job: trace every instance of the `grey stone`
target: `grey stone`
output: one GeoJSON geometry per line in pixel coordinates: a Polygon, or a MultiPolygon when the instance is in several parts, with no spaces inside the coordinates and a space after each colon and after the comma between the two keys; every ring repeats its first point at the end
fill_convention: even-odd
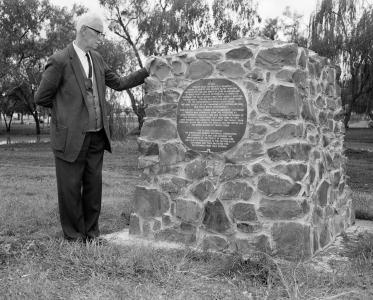
{"type": "Polygon", "coordinates": [[[303,225],[298,223],[292,222],[280,222],[274,224],[271,231],[272,237],[275,244],[275,253],[280,257],[292,260],[305,259],[311,257],[310,228],[308,225],[303,225]]]}
{"type": "Polygon", "coordinates": [[[252,197],[253,189],[248,183],[239,181],[228,181],[222,185],[222,189],[220,195],[220,200],[238,200],[236,199],[248,200],[252,197]]]}
{"type": "Polygon", "coordinates": [[[257,142],[245,142],[240,144],[239,143],[237,150],[232,153],[230,153],[226,154],[226,156],[227,160],[236,163],[243,162],[247,162],[256,158],[261,157],[264,153],[263,147],[261,143],[257,142]]]}
{"type": "Polygon", "coordinates": [[[157,231],[161,229],[161,225],[162,225],[161,221],[157,220],[154,220],[153,225],[152,231],[153,229],[153,231],[157,231]]]}
{"type": "Polygon", "coordinates": [[[202,201],[206,200],[210,194],[211,194],[214,189],[214,184],[209,180],[205,180],[201,182],[200,182],[195,186],[191,189],[192,194],[199,200],[202,201]]]}
{"type": "Polygon", "coordinates": [[[273,143],[281,141],[288,140],[294,138],[299,138],[302,136],[302,132],[298,126],[294,124],[286,124],[276,131],[266,136],[265,142],[268,143],[273,143]]]}
{"type": "Polygon", "coordinates": [[[302,206],[299,202],[295,200],[281,199],[267,199],[265,198],[260,201],[260,205],[259,210],[263,216],[272,220],[288,220],[302,217],[306,211],[303,210],[302,206]]]}
{"type": "Polygon", "coordinates": [[[202,161],[197,159],[187,164],[185,168],[185,171],[187,178],[194,180],[201,179],[204,177],[206,177],[208,174],[206,161],[202,161]]]}
{"type": "Polygon", "coordinates": [[[213,66],[209,63],[206,62],[202,60],[197,60],[199,61],[195,61],[190,64],[188,72],[188,78],[192,79],[193,80],[199,79],[207,77],[211,75],[213,71],[213,66]]]}
{"type": "Polygon", "coordinates": [[[143,125],[141,132],[141,137],[144,137],[150,140],[168,140],[172,139],[177,138],[177,131],[176,127],[174,123],[168,120],[160,119],[156,119],[154,120],[146,120],[143,125]]]}
{"type": "Polygon", "coordinates": [[[221,74],[227,77],[232,78],[239,78],[243,76],[246,73],[241,64],[234,62],[226,61],[221,63],[220,63],[216,66],[217,70],[219,70],[221,74]]]}
{"type": "Polygon", "coordinates": [[[229,245],[226,239],[222,237],[218,236],[208,236],[204,238],[202,242],[202,249],[204,250],[208,250],[223,251],[229,247],[229,245]]]}
{"type": "Polygon", "coordinates": [[[152,117],[163,118],[161,117],[170,118],[176,118],[177,114],[177,104],[175,103],[173,104],[166,104],[160,105],[148,106],[145,111],[147,117],[152,117]]]}
{"type": "Polygon", "coordinates": [[[251,172],[248,170],[246,166],[239,164],[226,164],[220,176],[219,180],[222,181],[226,181],[236,179],[243,178],[251,176],[251,172]]]}
{"type": "Polygon", "coordinates": [[[330,243],[331,239],[329,228],[329,226],[327,222],[325,222],[320,225],[322,226],[319,226],[320,230],[319,235],[319,239],[320,247],[323,248],[330,243]]]}
{"type": "Polygon", "coordinates": [[[222,204],[219,200],[217,200],[213,202],[207,202],[205,206],[205,209],[203,223],[206,227],[206,229],[214,232],[223,233],[231,230],[231,224],[225,212],[225,210],[222,204]]]}
{"type": "Polygon", "coordinates": [[[155,166],[155,165],[159,165],[159,156],[157,155],[148,155],[146,156],[139,156],[138,159],[138,167],[139,169],[143,169],[155,166]]]}
{"type": "Polygon", "coordinates": [[[259,112],[268,113],[272,116],[285,119],[297,119],[299,115],[299,97],[294,87],[285,86],[281,85],[275,86],[272,85],[268,91],[267,91],[258,105],[259,112]]]}
{"type": "Polygon", "coordinates": [[[177,103],[180,96],[180,94],[179,92],[172,89],[169,89],[164,92],[162,100],[166,103],[171,104],[177,103]]]}
{"type": "Polygon", "coordinates": [[[252,169],[255,175],[261,174],[265,172],[265,168],[260,164],[258,162],[256,165],[255,163],[252,167],[252,169]]]}
{"type": "Polygon", "coordinates": [[[301,116],[302,116],[304,120],[314,123],[316,123],[317,122],[316,115],[314,108],[311,102],[304,102],[302,107],[301,116]]]}
{"type": "Polygon", "coordinates": [[[274,175],[262,175],[259,177],[258,184],[258,189],[268,196],[273,195],[279,195],[294,196],[298,194],[301,188],[301,185],[297,183],[294,183],[290,181],[274,175]]]}
{"type": "Polygon", "coordinates": [[[162,97],[162,93],[158,92],[149,92],[151,93],[147,93],[144,97],[144,103],[151,105],[160,104],[161,102],[162,97]]]}
{"type": "Polygon", "coordinates": [[[144,80],[146,89],[149,92],[155,91],[160,89],[162,86],[161,82],[155,77],[153,76],[149,76],[144,80]]]}
{"type": "Polygon", "coordinates": [[[244,203],[240,202],[233,205],[232,204],[231,212],[232,218],[235,222],[238,221],[246,222],[257,221],[257,217],[254,205],[250,203],[244,203]]]}
{"type": "Polygon", "coordinates": [[[290,177],[295,181],[301,181],[304,177],[307,172],[307,165],[299,163],[290,163],[292,164],[283,165],[279,165],[275,167],[275,170],[284,174],[290,177]]]}
{"type": "Polygon", "coordinates": [[[253,57],[253,55],[252,51],[248,48],[244,46],[242,46],[242,47],[234,49],[231,50],[226,53],[226,59],[235,59],[239,60],[242,59],[248,59],[252,57],[253,57]]]}
{"type": "Polygon", "coordinates": [[[190,244],[195,243],[196,239],[196,228],[192,226],[187,227],[180,225],[175,225],[175,226],[168,228],[166,228],[154,233],[154,238],[157,240],[166,240],[166,241],[179,243],[186,244],[190,244]]]}
{"type": "Polygon", "coordinates": [[[182,161],[184,161],[185,157],[186,150],[184,146],[180,143],[176,142],[165,143],[161,144],[159,151],[159,157],[160,165],[172,165],[182,161]]]}
{"type": "Polygon", "coordinates": [[[240,222],[242,223],[237,223],[237,230],[244,233],[253,233],[259,231],[261,228],[260,224],[256,223],[244,223],[240,222]]]}
{"type": "Polygon", "coordinates": [[[162,222],[163,226],[167,227],[167,226],[171,225],[172,222],[171,217],[171,216],[167,214],[163,214],[162,217],[162,222]]]}
{"type": "Polygon", "coordinates": [[[166,194],[158,190],[153,188],[149,188],[141,186],[136,186],[135,190],[134,205],[134,209],[135,213],[141,216],[146,218],[151,217],[161,217],[163,213],[165,213],[170,207],[169,199],[166,194]]]}
{"type": "Polygon", "coordinates": [[[253,140],[260,140],[264,137],[267,132],[267,127],[263,125],[259,125],[251,124],[248,126],[249,134],[249,138],[253,140]]]}
{"type": "Polygon", "coordinates": [[[307,65],[307,56],[304,50],[301,50],[301,52],[298,62],[298,64],[303,70],[306,69],[307,65]]]}
{"type": "Polygon", "coordinates": [[[289,144],[281,146],[277,146],[269,149],[267,151],[268,155],[272,161],[278,161],[283,160],[287,161],[294,160],[308,161],[311,148],[311,145],[307,144],[297,143],[293,144],[289,144]]]}
{"type": "Polygon", "coordinates": [[[290,44],[292,45],[261,50],[258,54],[256,58],[255,65],[259,67],[272,70],[276,70],[280,69],[285,66],[289,66],[296,67],[296,60],[298,53],[298,47],[294,44],[290,44]]]}
{"type": "Polygon", "coordinates": [[[276,73],[276,78],[281,81],[292,83],[293,82],[293,78],[294,70],[283,69],[276,73]]]}
{"type": "Polygon", "coordinates": [[[138,145],[138,149],[140,153],[147,156],[150,155],[158,155],[159,153],[159,148],[157,143],[145,140],[140,137],[137,140],[138,145]]]}
{"type": "Polygon", "coordinates": [[[178,198],[180,199],[176,199],[176,208],[175,215],[179,218],[186,222],[195,223],[197,223],[200,219],[203,211],[201,206],[196,202],[190,200],[184,199],[178,198]]]}
{"type": "Polygon", "coordinates": [[[219,60],[222,56],[223,55],[219,52],[213,51],[209,51],[207,52],[201,52],[196,54],[196,56],[198,59],[215,60],[219,60]]]}
{"type": "Polygon", "coordinates": [[[179,75],[183,75],[185,73],[186,69],[186,65],[181,61],[172,61],[172,70],[173,74],[177,76],[179,75]]]}
{"type": "Polygon", "coordinates": [[[328,197],[328,193],[330,185],[327,181],[323,180],[323,181],[318,188],[317,191],[318,202],[321,207],[325,207],[327,205],[328,197]]]}
{"type": "Polygon", "coordinates": [[[161,60],[155,60],[152,64],[150,69],[150,73],[153,75],[154,74],[159,80],[163,81],[163,80],[171,75],[171,67],[165,62],[161,60]]]}
{"type": "Polygon", "coordinates": [[[258,68],[255,68],[255,69],[247,74],[247,78],[248,78],[254,81],[259,82],[263,82],[264,80],[264,76],[262,70],[258,68]]]}

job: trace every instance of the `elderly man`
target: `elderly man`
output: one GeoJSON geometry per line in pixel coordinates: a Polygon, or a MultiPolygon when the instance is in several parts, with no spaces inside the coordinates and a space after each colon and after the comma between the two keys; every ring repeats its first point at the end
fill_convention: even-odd
{"type": "Polygon", "coordinates": [[[55,160],[60,218],[64,236],[67,240],[76,241],[91,241],[100,242],[98,221],[101,208],[102,186],[102,167],[104,150],[111,152],[109,128],[105,105],[105,90],[106,86],[119,91],[141,85],[147,76],[152,59],[147,60],[145,67],[125,77],[120,77],[109,68],[99,53],[95,51],[103,35],[103,23],[100,17],[94,14],[88,13],[78,19],[76,29],[76,39],[63,50],[51,56],[46,65],[40,85],[35,95],[35,100],[37,104],[51,109],[52,116],[51,127],[51,145],[55,156],[55,160]]]}

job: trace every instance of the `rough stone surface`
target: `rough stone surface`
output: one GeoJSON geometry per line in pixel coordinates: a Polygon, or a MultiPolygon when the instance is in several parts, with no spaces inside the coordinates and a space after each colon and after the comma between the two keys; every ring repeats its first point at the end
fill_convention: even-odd
{"type": "Polygon", "coordinates": [[[186,175],[188,178],[193,180],[200,179],[208,175],[206,161],[195,160],[186,165],[185,170],[186,175]]]}
{"type": "Polygon", "coordinates": [[[177,143],[167,143],[161,144],[159,151],[159,156],[160,164],[163,165],[171,165],[185,160],[185,156],[186,150],[184,146],[180,143],[179,142],[177,143]]]}
{"type": "Polygon", "coordinates": [[[307,165],[298,163],[293,163],[291,164],[283,165],[279,165],[275,167],[275,170],[284,174],[290,177],[295,181],[301,181],[304,177],[307,172],[307,165]]]}
{"type": "Polygon", "coordinates": [[[226,53],[226,58],[229,59],[237,60],[244,59],[248,59],[252,57],[253,57],[253,55],[252,51],[248,48],[244,46],[242,47],[231,50],[226,53]]]}
{"type": "Polygon", "coordinates": [[[257,217],[255,208],[253,204],[249,203],[244,203],[240,202],[233,205],[231,211],[232,219],[235,221],[242,221],[244,222],[257,221],[257,217]]]}
{"type": "Polygon", "coordinates": [[[135,192],[134,205],[134,209],[136,213],[140,216],[147,218],[148,217],[159,217],[168,210],[170,206],[169,201],[167,195],[155,189],[142,186],[136,186],[135,192]]]}
{"type": "Polygon", "coordinates": [[[221,74],[229,78],[237,78],[242,77],[245,73],[245,71],[241,65],[241,64],[233,62],[227,61],[225,62],[223,62],[217,65],[217,69],[219,70],[221,74]]]}
{"type": "Polygon", "coordinates": [[[193,80],[204,78],[209,76],[212,74],[213,68],[211,64],[207,62],[200,60],[191,63],[189,69],[189,75],[188,77],[193,80]]]}
{"type": "Polygon", "coordinates": [[[287,223],[281,222],[274,224],[271,231],[272,237],[275,243],[275,251],[276,255],[290,259],[294,260],[307,258],[311,256],[310,230],[309,226],[297,223],[291,222],[287,223]]]}
{"type": "Polygon", "coordinates": [[[222,204],[219,200],[217,200],[213,202],[207,202],[205,206],[205,209],[203,223],[205,226],[207,230],[214,232],[223,233],[230,230],[231,228],[231,224],[227,216],[224,208],[222,204]]]}
{"type": "Polygon", "coordinates": [[[251,197],[253,193],[253,189],[247,182],[235,181],[231,181],[224,183],[222,186],[222,190],[220,194],[220,200],[238,200],[240,199],[245,200],[249,200],[251,197]]]}
{"type": "Polygon", "coordinates": [[[246,166],[239,164],[226,164],[220,176],[220,180],[221,182],[231,180],[242,178],[250,177],[252,173],[248,170],[246,166]]]}
{"type": "Polygon", "coordinates": [[[262,175],[259,177],[258,184],[258,189],[268,196],[275,195],[280,195],[293,196],[297,195],[301,188],[301,185],[297,183],[294,183],[278,176],[272,175],[262,175]]]}
{"type": "Polygon", "coordinates": [[[294,144],[291,144],[282,146],[278,146],[268,149],[267,152],[272,161],[278,161],[283,160],[287,161],[294,160],[308,161],[310,152],[311,150],[311,145],[307,144],[298,143],[294,144]]]}
{"type": "Polygon", "coordinates": [[[246,142],[239,145],[237,150],[235,152],[227,154],[226,156],[228,160],[237,163],[242,162],[246,162],[262,156],[264,153],[263,147],[261,143],[255,142],[246,142]]]}
{"type": "Polygon", "coordinates": [[[280,69],[285,66],[289,66],[296,67],[296,60],[298,53],[298,48],[294,45],[290,45],[288,46],[271,48],[269,49],[261,50],[258,54],[256,58],[255,65],[265,69],[276,70],[280,69]]]}
{"type": "Polygon", "coordinates": [[[259,110],[262,112],[269,113],[271,116],[286,119],[297,119],[299,114],[299,102],[297,93],[294,87],[292,87],[281,85],[273,87],[273,85],[265,94],[263,98],[258,105],[259,110]]]}
{"type": "Polygon", "coordinates": [[[193,223],[198,222],[201,217],[203,211],[201,205],[196,202],[185,199],[177,199],[176,202],[176,216],[186,222],[190,222],[193,223]]]}
{"type": "Polygon", "coordinates": [[[306,211],[304,211],[301,205],[298,201],[294,200],[282,199],[273,199],[263,198],[260,202],[259,210],[263,216],[272,220],[288,220],[302,217],[306,211]]]}
{"type": "Polygon", "coordinates": [[[177,137],[177,131],[176,127],[174,123],[168,120],[162,119],[157,119],[153,120],[145,121],[141,131],[141,137],[146,138],[150,140],[166,140],[173,139],[177,137]]]}
{"type": "Polygon", "coordinates": [[[275,143],[279,141],[287,141],[287,140],[299,137],[302,135],[302,131],[300,127],[294,124],[285,124],[284,126],[272,133],[268,135],[267,134],[266,140],[265,138],[266,143],[275,143]]]}
{"type": "Polygon", "coordinates": [[[219,236],[208,236],[202,240],[202,249],[204,250],[208,250],[223,251],[229,247],[227,240],[219,236]]]}
{"type": "Polygon", "coordinates": [[[130,223],[129,230],[129,234],[135,235],[139,235],[141,234],[140,221],[139,217],[135,214],[133,212],[130,216],[130,223]]]}
{"type": "Polygon", "coordinates": [[[318,201],[319,205],[323,207],[327,205],[328,193],[330,184],[326,181],[324,180],[320,185],[317,190],[318,201]]]}
{"type": "Polygon", "coordinates": [[[159,153],[159,147],[157,143],[145,140],[141,138],[138,138],[137,142],[138,144],[138,149],[141,154],[146,155],[158,155],[159,153]]]}
{"type": "Polygon", "coordinates": [[[202,201],[206,200],[210,194],[211,194],[214,189],[214,185],[212,182],[208,180],[203,180],[205,181],[200,182],[195,186],[191,189],[192,194],[199,200],[202,201]]]}

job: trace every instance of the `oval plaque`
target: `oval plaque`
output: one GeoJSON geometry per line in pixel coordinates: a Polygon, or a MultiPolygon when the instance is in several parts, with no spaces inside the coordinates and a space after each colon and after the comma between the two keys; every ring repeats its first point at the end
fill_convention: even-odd
{"type": "Polygon", "coordinates": [[[238,85],[231,81],[226,79],[201,79],[189,85],[184,91],[180,97],[177,112],[177,128],[180,138],[187,147],[197,151],[223,152],[235,146],[241,139],[245,132],[247,120],[247,107],[245,95],[238,85]]]}

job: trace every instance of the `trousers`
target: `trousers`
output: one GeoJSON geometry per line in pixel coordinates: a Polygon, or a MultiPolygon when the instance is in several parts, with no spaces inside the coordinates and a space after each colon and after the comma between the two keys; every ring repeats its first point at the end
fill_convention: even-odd
{"type": "Polygon", "coordinates": [[[87,132],[81,149],[77,159],[73,162],[67,162],[55,156],[55,161],[58,197],[58,202],[61,225],[65,239],[72,240],[93,239],[99,236],[99,226],[98,222],[101,209],[102,189],[102,170],[105,141],[105,134],[103,129],[97,132],[87,132]]]}

